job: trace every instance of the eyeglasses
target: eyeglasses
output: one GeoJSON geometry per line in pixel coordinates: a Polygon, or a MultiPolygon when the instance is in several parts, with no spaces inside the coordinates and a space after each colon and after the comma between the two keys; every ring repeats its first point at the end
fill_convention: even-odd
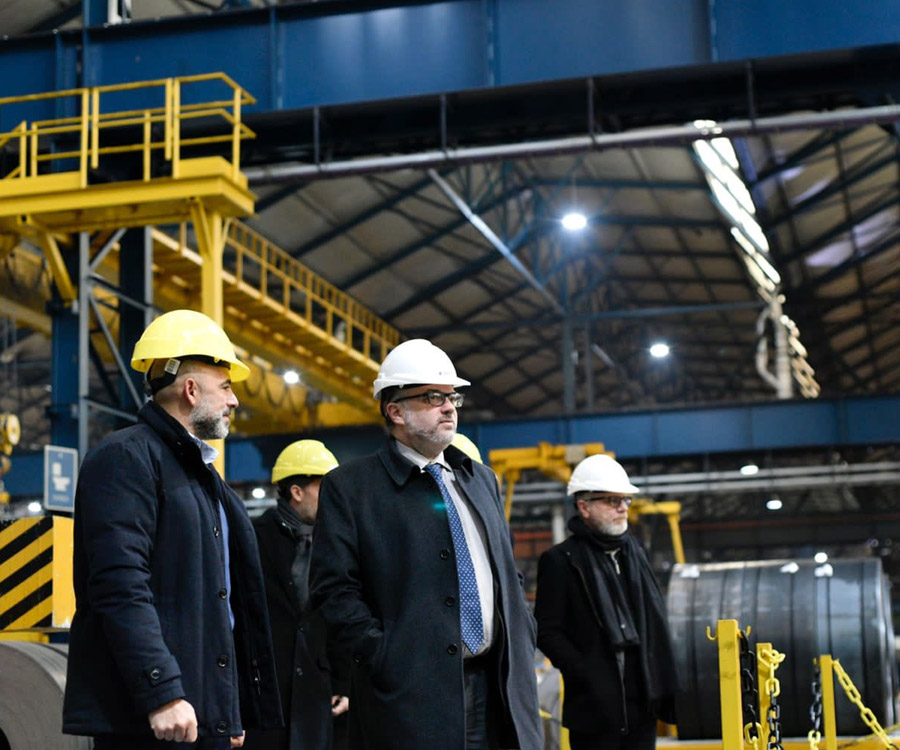
{"type": "Polygon", "coordinates": [[[623,502],[627,509],[632,503],[632,498],[625,496],[590,496],[583,499],[590,501],[595,501],[602,502],[613,508],[618,508],[623,502]]]}
{"type": "Polygon", "coordinates": [[[433,407],[440,407],[448,400],[454,407],[458,408],[462,407],[464,400],[464,394],[457,392],[444,393],[438,390],[430,390],[417,394],[400,398],[393,399],[392,403],[415,399],[420,399],[433,407]]]}

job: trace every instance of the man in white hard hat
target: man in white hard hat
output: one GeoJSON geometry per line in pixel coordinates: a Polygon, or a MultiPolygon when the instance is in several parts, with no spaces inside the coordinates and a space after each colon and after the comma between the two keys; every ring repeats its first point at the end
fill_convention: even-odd
{"type": "Polygon", "coordinates": [[[350,745],[356,750],[487,750],[497,748],[542,749],[534,668],[534,622],[526,604],[512,553],[510,537],[495,476],[489,469],[451,445],[464,395],[456,389],[470,384],[459,376],[446,353],[424,339],[401,343],[385,358],[373,387],[387,425],[388,443],[376,454],[340,465],[324,478],[311,564],[312,600],[354,662],[350,693],[350,745]]]}
{"type": "Polygon", "coordinates": [[[568,728],[572,750],[653,750],[657,719],[674,724],[674,697],[679,687],[663,600],[646,555],[635,538],[627,532],[627,510],[637,490],[620,464],[607,455],[593,455],[577,464],[567,488],[578,513],[568,522],[572,537],[548,550],[540,557],[535,612],[538,623],[538,645],[563,675],[565,690],[562,724],[568,728]]]}
{"type": "Polygon", "coordinates": [[[308,576],[313,528],[316,522],[320,487],[324,476],[338,466],[337,458],[320,440],[304,439],[291,443],[280,452],[272,469],[271,480],[277,490],[277,505],[254,520],[265,581],[279,686],[286,727],[278,730],[252,730],[247,733],[244,750],[331,750],[345,747],[343,731],[336,731],[334,718],[345,713],[348,707],[345,684],[349,663],[328,646],[326,625],[320,614],[309,606],[308,576]]]}
{"type": "Polygon", "coordinates": [[[218,451],[206,441],[227,437],[232,410],[239,406],[231,384],[249,376],[223,329],[205,315],[190,310],[177,310],[160,316],[145,330],[135,347],[131,367],[146,374],[145,388],[152,398],[140,411],[137,424],[111,434],[86,455],[79,474],[75,500],[73,573],[76,609],[70,632],[68,670],[63,715],[65,733],[93,736],[95,750],[148,750],[152,748],[193,748],[221,750],[242,745],[245,727],[280,727],[281,715],[256,537],[244,505],[212,466],[218,451]]]}

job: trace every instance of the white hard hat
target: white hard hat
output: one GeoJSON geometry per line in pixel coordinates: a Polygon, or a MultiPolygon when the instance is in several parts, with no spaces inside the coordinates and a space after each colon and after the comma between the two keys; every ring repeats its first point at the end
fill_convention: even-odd
{"type": "Polygon", "coordinates": [[[373,395],[377,399],[384,389],[395,386],[422,385],[446,385],[455,387],[468,386],[470,382],[457,376],[453,363],[445,352],[425,339],[413,339],[400,344],[389,353],[382,363],[378,376],[374,382],[373,395]]]}
{"type": "Polygon", "coordinates": [[[604,492],[622,494],[633,494],[639,492],[638,488],[631,484],[623,467],[616,461],[608,455],[599,454],[590,456],[582,460],[574,469],[567,487],[567,494],[570,496],[583,491],[604,492]]]}

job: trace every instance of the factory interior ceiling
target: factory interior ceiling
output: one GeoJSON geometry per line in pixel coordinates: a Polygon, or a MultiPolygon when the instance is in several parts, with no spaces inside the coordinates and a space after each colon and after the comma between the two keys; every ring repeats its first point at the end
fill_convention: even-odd
{"type": "MultiPolygon", "coordinates": [[[[285,112],[244,115],[258,136],[244,145],[242,166],[258,199],[248,225],[409,337],[428,337],[449,353],[461,375],[472,381],[461,421],[770,401],[777,397],[812,398],[896,393],[900,384],[900,175],[896,49],[820,55],[673,69],[285,112]],[[582,230],[566,230],[561,219],[576,210],[587,219],[582,230]],[[778,362],[790,361],[789,394],[778,372],[778,362]],[[649,349],[664,341],[670,356],[656,359],[649,349]]],[[[0,411],[20,414],[26,451],[49,441],[50,342],[0,310],[0,411]]],[[[0,0],[0,12],[16,35],[46,28],[48,17],[78,3],[20,3],[0,0]]],[[[6,288],[48,296],[49,275],[18,280],[6,264],[6,288]]],[[[160,14],[202,11],[203,3],[156,3],[160,14]]],[[[890,447],[849,460],[892,460],[897,452],[890,447]]],[[[833,503],[847,500],[835,489],[833,503]]]]}

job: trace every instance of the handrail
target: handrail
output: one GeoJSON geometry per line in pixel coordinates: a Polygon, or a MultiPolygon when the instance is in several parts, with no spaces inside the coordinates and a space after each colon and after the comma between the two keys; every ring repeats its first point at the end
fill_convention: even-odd
{"type": "Polygon", "coordinates": [[[236,283],[243,283],[258,289],[264,295],[281,306],[285,312],[300,316],[309,325],[317,328],[350,351],[354,351],[376,364],[401,341],[399,331],[347,294],[328,282],[280,248],[242,222],[231,220],[226,234],[223,267],[235,275],[236,283]]]}
{"type": "Polygon", "coordinates": [[[256,102],[255,98],[223,72],[197,75],[0,98],[0,109],[4,110],[41,101],[57,100],[56,108],[61,111],[75,111],[79,114],[29,121],[24,120],[11,131],[0,133],[0,149],[19,140],[18,167],[9,170],[1,179],[29,179],[50,173],[75,172],[80,175],[79,187],[88,187],[91,169],[98,170],[101,157],[126,153],[142,153],[142,180],[152,180],[150,152],[162,150],[164,160],[171,164],[171,176],[178,177],[180,161],[188,156],[185,151],[195,146],[230,142],[232,177],[238,179],[240,158],[240,140],[256,136],[241,120],[242,108],[256,102]],[[224,132],[207,136],[182,138],[182,122],[211,117],[225,125],[224,132]],[[190,91],[195,98],[205,93],[194,89],[195,84],[223,84],[230,91],[226,99],[217,94],[205,101],[182,102],[185,91],[190,91]],[[100,135],[118,129],[124,142],[102,144],[100,135]],[[127,106],[116,110],[114,96],[123,92],[132,92],[127,106]],[[146,101],[147,106],[134,107],[135,95],[146,101]],[[162,133],[152,126],[163,124],[162,133]],[[72,159],[77,160],[77,168],[72,168],[72,159]]]}

